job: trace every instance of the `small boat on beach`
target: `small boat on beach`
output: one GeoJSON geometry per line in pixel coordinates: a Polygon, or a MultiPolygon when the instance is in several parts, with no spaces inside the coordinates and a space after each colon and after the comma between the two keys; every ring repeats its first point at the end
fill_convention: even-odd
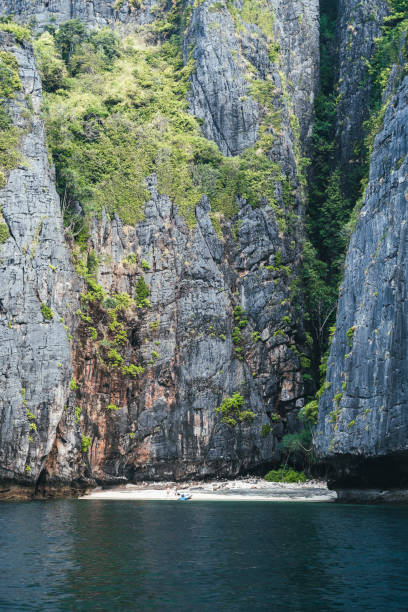
{"type": "Polygon", "coordinates": [[[177,492],[177,495],[178,501],[187,501],[191,499],[192,498],[192,494],[190,493],[183,493],[177,492]]]}

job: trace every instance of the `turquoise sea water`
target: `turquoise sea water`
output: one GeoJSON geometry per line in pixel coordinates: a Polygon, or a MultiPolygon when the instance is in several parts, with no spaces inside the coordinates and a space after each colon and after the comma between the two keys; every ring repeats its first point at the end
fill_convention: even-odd
{"type": "Polygon", "coordinates": [[[0,610],[96,610],[107,611],[126,610],[239,611],[262,610],[275,611],[366,610],[391,612],[408,609],[408,507],[374,507],[303,503],[224,502],[147,502],[59,500],[46,502],[6,503],[0,504],[0,610]]]}

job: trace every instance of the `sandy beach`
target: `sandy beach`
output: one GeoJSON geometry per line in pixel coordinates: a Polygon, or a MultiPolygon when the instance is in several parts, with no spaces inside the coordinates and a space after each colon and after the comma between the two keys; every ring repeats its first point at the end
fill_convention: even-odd
{"type": "Polygon", "coordinates": [[[252,478],[245,479],[207,482],[176,483],[172,482],[128,484],[109,489],[98,488],[79,499],[90,500],[103,499],[107,500],[138,501],[154,500],[161,501],[178,501],[177,492],[191,493],[192,497],[189,503],[197,501],[261,501],[286,502],[290,501],[299,502],[334,502],[337,496],[335,492],[328,489],[326,483],[322,481],[309,481],[305,483],[271,483],[262,479],[252,478]]]}

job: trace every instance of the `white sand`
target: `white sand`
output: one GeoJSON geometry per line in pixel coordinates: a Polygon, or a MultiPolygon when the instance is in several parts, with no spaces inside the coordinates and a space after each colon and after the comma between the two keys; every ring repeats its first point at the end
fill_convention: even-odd
{"type": "Polygon", "coordinates": [[[193,496],[189,503],[197,501],[270,501],[325,502],[330,502],[335,500],[337,496],[334,491],[329,491],[325,482],[310,481],[303,484],[269,483],[261,479],[249,478],[239,480],[225,481],[178,483],[153,483],[129,484],[110,489],[98,488],[80,498],[86,500],[104,499],[109,500],[140,501],[152,500],[171,501],[177,501],[176,491],[189,493],[193,496]]]}

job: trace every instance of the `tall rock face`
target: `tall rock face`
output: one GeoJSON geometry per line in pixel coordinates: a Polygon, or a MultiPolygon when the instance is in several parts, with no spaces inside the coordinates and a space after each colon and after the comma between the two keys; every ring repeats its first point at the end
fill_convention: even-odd
{"type": "Polygon", "coordinates": [[[159,3],[155,0],[144,0],[142,8],[138,2],[123,0],[94,0],[90,2],[85,0],[0,0],[0,12],[5,15],[11,15],[18,21],[25,24],[31,24],[35,29],[43,30],[46,25],[51,24],[58,25],[72,19],[79,19],[92,27],[100,27],[110,25],[146,24],[153,22],[154,16],[151,9],[159,3]]]}
{"type": "Polygon", "coordinates": [[[33,485],[54,442],[56,429],[61,418],[69,391],[69,383],[72,373],[72,362],[70,342],[66,330],[73,323],[71,313],[77,302],[70,253],[65,243],[58,196],[55,189],[54,177],[49,165],[43,123],[40,116],[41,84],[35,67],[32,46],[25,43],[17,44],[9,34],[0,31],[0,48],[2,62],[9,62],[18,75],[15,95],[7,105],[13,126],[19,131],[21,155],[16,168],[10,170],[7,183],[0,191],[2,240],[0,246],[0,449],[0,477],[3,483],[16,482],[29,487],[33,485]]]}
{"type": "MultiPolygon", "coordinates": [[[[141,268],[127,264],[130,255],[135,253],[150,266],[143,275],[150,290],[151,309],[127,313],[125,323],[132,344],[122,355],[146,368],[136,382],[124,377],[122,371],[98,360],[97,348],[83,329],[78,340],[74,359],[77,390],[75,402],[81,409],[78,425],[91,440],[88,457],[92,475],[101,480],[123,476],[133,480],[151,478],[182,478],[217,474],[230,475],[279,459],[277,436],[289,418],[289,426],[296,427],[296,404],[302,398],[302,381],[296,356],[289,347],[294,345],[297,331],[288,326],[278,336],[273,334],[288,308],[281,304],[288,296],[285,278],[259,265],[272,260],[276,242],[281,243],[272,210],[243,207],[239,217],[242,222],[237,243],[230,239],[224,243],[219,240],[210,222],[208,201],[204,200],[196,209],[197,227],[190,231],[167,196],[158,195],[153,176],[150,181],[151,198],[146,207],[146,219],[134,228],[124,227],[118,218],[111,223],[105,219],[95,226],[92,238],[94,249],[112,264],[100,266],[98,278],[106,289],[133,294],[141,268]],[[234,392],[239,392],[256,416],[252,421],[233,428],[222,423],[214,408],[234,392]],[[237,324],[233,309],[242,304],[249,322],[242,335],[239,348],[233,341],[233,331],[237,324]],[[262,426],[272,424],[274,415],[283,420],[273,435],[261,436],[262,426]],[[263,338],[255,341],[253,335],[259,329],[263,338]],[[106,408],[112,404],[121,410],[106,408]],[[248,270],[248,262],[255,271],[248,270]]],[[[50,459],[49,475],[59,474],[64,465],[69,444],[59,444],[59,455],[50,459]]],[[[61,437],[66,440],[71,422],[62,430],[61,437]]],[[[91,318],[99,321],[97,312],[91,318]]],[[[288,265],[297,265],[288,259],[288,265]]]]}
{"type": "Polygon", "coordinates": [[[407,368],[407,250],[408,148],[408,80],[406,76],[389,103],[384,119],[383,127],[375,140],[366,195],[356,228],[352,237],[346,261],[344,282],[341,288],[336,329],[328,362],[326,390],[319,406],[319,418],[315,438],[315,444],[319,456],[331,465],[333,486],[391,486],[406,485],[408,480],[408,418],[406,394],[407,368]]]}
{"type": "MultiPolygon", "coordinates": [[[[23,335],[26,348],[39,345],[51,354],[53,385],[41,405],[42,414],[54,416],[43,446],[29,466],[39,488],[60,488],[71,483],[106,482],[152,478],[180,478],[232,474],[279,462],[279,441],[284,432],[298,429],[297,416],[304,394],[299,355],[304,345],[301,300],[297,298],[303,234],[304,196],[301,156],[307,151],[312,128],[313,102],[318,79],[318,10],[316,1],[290,2],[263,0],[257,3],[240,0],[221,2],[185,3],[189,16],[182,41],[185,63],[194,60],[189,98],[191,112],[203,120],[203,134],[217,143],[224,155],[236,156],[256,144],[260,136],[268,134],[269,156],[281,168],[282,180],[276,181],[273,206],[264,197],[256,209],[240,198],[236,215],[231,220],[215,217],[206,195],[196,207],[194,223],[188,225],[170,198],[158,189],[156,175],[145,177],[150,198],[145,207],[145,219],[132,228],[114,215],[94,219],[87,248],[89,258],[95,252],[100,262],[94,279],[103,287],[105,302],[92,299],[83,281],[75,277],[63,237],[54,187],[43,181],[50,176],[45,154],[42,167],[30,166],[32,189],[38,183],[52,190],[52,237],[45,241],[48,249],[58,243],[60,260],[42,258],[48,286],[42,281],[36,308],[46,301],[56,314],[51,321],[32,319],[33,330],[55,330],[62,344],[54,365],[51,342],[23,335]],[[243,396],[246,408],[255,414],[235,427],[223,423],[215,408],[236,392],[243,396]],[[132,304],[110,316],[106,304],[119,294],[132,297],[132,304]],[[101,337],[120,325],[125,335],[113,351],[101,337]],[[151,306],[142,308],[138,302],[145,286],[151,306]],[[73,334],[71,353],[64,323],[73,334]],[[70,322],[64,308],[79,314],[70,322]],[[76,307],[88,299],[87,312],[76,307]]],[[[151,2],[139,10],[102,2],[37,3],[39,27],[54,16],[57,23],[76,16],[95,26],[116,22],[143,24],[151,20],[151,2]]],[[[0,2],[0,9],[29,22],[33,2],[0,2]]],[[[7,187],[10,203],[25,191],[11,181],[19,169],[12,171],[7,187]]],[[[9,266],[3,270],[9,284],[15,282],[9,266]]],[[[35,382],[44,394],[47,388],[39,374],[35,382]]],[[[40,257],[45,223],[35,252],[40,257]]],[[[2,262],[12,241],[11,237],[2,248],[2,262]]],[[[21,336],[8,343],[14,352],[21,336]]],[[[18,269],[25,269],[21,260],[15,259],[18,269]]],[[[38,358],[36,364],[44,370],[44,360],[38,358]]],[[[32,399],[25,382],[26,400],[32,399]]],[[[26,416],[24,435],[31,422],[26,416]]],[[[26,223],[36,224],[32,214],[26,223]]],[[[17,413],[13,407],[9,420],[17,413]]]]}
{"type": "MultiPolygon", "coordinates": [[[[318,47],[316,3],[306,3],[292,11],[294,40],[302,52],[300,68],[284,74],[277,51],[272,62],[267,52],[272,42],[260,27],[243,21],[243,2],[225,5],[207,1],[193,8],[183,43],[185,62],[194,59],[189,98],[192,112],[203,119],[203,133],[216,142],[225,155],[236,155],[255,143],[260,126],[269,127],[274,135],[273,159],[280,162],[292,186],[289,208],[285,203],[281,185],[277,184],[276,198],[286,222],[286,229],[266,201],[254,209],[243,200],[233,221],[222,220],[216,232],[209,200],[205,196],[195,210],[195,228],[189,228],[170,199],[158,191],[155,176],[147,177],[151,197],[145,208],[145,219],[134,228],[124,226],[118,217],[94,222],[90,246],[101,258],[97,279],[107,292],[123,292],[133,296],[141,272],[149,288],[151,309],[128,311],[123,322],[132,341],[123,354],[126,360],[143,365],[146,371],[134,381],[99,356],[97,347],[81,329],[74,359],[78,388],[74,402],[80,410],[76,425],[91,442],[87,454],[87,473],[102,482],[108,479],[182,478],[215,475],[230,475],[280,461],[279,440],[285,431],[297,430],[297,410],[302,406],[304,393],[298,353],[304,342],[301,307],[294,298],[299,275],[303,226],[303,188],[299,180],[301,147],[310,135],[314,91],[317,83],[318,47]],[[233,428],[223,423],[215,408],[235,393],[240,393],[256,417],[233,428]],[[267,125],[265,106],[251,95],[253,83],[273,83],[272,102],[281,119],[278,129],[267,125]],[[285,83],[303,79],[305,87],[291,100],[285,83]],[[129,263],[135,254],[137,263],[129,263]]],[[[67,411],[58,442],[45,469],[50,483],[62,475],[69,480],[67,456],[78,454],[71,468],[76,472],[81,462],[80,453],[67,438],[74,418],[67,411]]],[[[274,15],[272,2],[262,4],[277,36],[287,26],[274,15]]],[[[92,319],[103,322],[103,313],[95,311],[92,319]]],[[[282,59],[282,66],[289,65],[292,58],[282,59]]]]}
{"type": "Polygon", "coordinates": [[[381,35],[381,26],[388,11],[388,6],[386,0],[338,0],[338,24],[337,29],[338,51],[338,90],[336,124],[336,146],[338,159],[342,168],[342,182],[348,195],[351,186],[350,179],[353,172],[353,166],[362,164],[361,156],[362,144],[365,136],[363,127],[363,123],[369,118],[370,92],[370,84],[368,76],[367,62],[372,56],[375,49],[375,39],[381,35]]]}
{"type": "Polygon", "coordinates": [[[251,90],[251,82],[264,81],[270,86],[267,95],[274,111],[286,114],[285,136],[290,138],[285,142],[281,140],[277,144],[275,153],[278,158],[287,160],[294,143],[289,124],[290,112],[299,122],[302,148],[306,149],[311,132],[314,99],[319,79],[319,49],[318,4],[315,0],[296,3],[279,0],[271,0],[251,3],[247,0],[237,0],[233,2],[215,3],[211,0],[205,0],[193,12],[184,41],[185,59],[192,53],[196,68],[192,76],[190,99],[192,112],[203,120],[203,132],[205,136],[215,141],[225,155],[236,155],[257,142],[263,109],[251,90]]]}

